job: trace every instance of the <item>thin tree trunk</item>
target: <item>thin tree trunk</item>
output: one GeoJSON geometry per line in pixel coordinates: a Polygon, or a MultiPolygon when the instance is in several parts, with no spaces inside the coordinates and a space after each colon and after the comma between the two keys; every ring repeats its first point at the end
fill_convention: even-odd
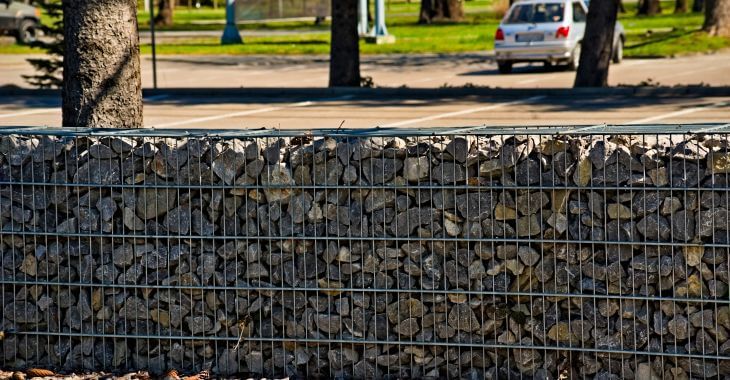
{"type": "Polygon", "coordinates": [[[435,14],[433,0],[421,0],[418,24],[430,24],[432,21],[434,14],[435,14]]]}
{"type": "Polygon", "coordinates": [[[359,40],[357,28],[358,22],[358,0],[332,0],[331,50],[330,53],[330,70],[329,87],[359,87],[361,79],[360,75],[359,54],[359,40]]]}
{"type": "Polygon", "coordinates": [[[171,26],[173,23],[173,0],[158,0],[158,13],[155,17],[154,21],[156,26],[171,26]]]}
{"type": "Polygon", "coordinates": [[[626,13],[626,9],[622,0],[619,0],[619,12],[623,14],[624,13],[626,13]]]}
{"type": "Polygon", "coordinates": [[[643,0],[639,2],[638,15],[643,15],[652,16],[661,13],[661,7],[660,0],[643,0]]]}
{"type": "Polygon", "coordinates": [[[63,0],[64,41],[66,45],[63,70],[62,111],[63,125],[71,127],[116,128],[139,128],[143,125],[139,46],[137,27],[137,0],[63,0]]]}
{"type": "Polygon", "coordinates": [[[675,3],[675,8],[674,13],[686,13],[688,10],[688,0],[676,0],[675,3]]]}
{"type": "Polygon", "coordinates": [[[704,7],[704,0],[694,0],[692,8],[692,12],[698,13],[703,11],[704,7]]]}
{"type": "Polygon", "coordinates": [[[419,23],[424,24],[428,24],[435,20],[461,21],[464,17],[463,0],[422,0],[419,15],[419,23]]]}
{"type": "Polygon", "coordinates": [[[619,0],[595,0],[590,2],[589,11],[587,17],[587,22],[583,40],[578,70],[576,76],[574,87],[603,87],[607,86],[609,66],[612,57],[614,32],[617,17],[619,0]]]}
{"type": "Polygon", "coordinates": [[[713,36],[730,37],[730,0],[705,0],[705,21],[703,27],[703,29],[713,36]]]}
{"type": "Polygon", "coordinates": [[[442,5],[443,13],[443,17],[451,21],[461,21],[464,17],[463,0],[438,0],[442,5]]]}

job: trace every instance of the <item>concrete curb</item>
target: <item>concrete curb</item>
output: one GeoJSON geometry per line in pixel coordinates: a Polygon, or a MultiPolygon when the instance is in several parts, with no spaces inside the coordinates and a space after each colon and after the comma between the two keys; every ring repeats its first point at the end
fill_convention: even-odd
{"type": "MultiPolygon", "coordinates": [[[[730,96],[730,87],[716,87],[685,86],[681,87],[621,87],[599,88],[577,88],[512,89],[475,87],[432,88],[183,88],[143,89],[144,97],[167,95],[171,97],[191,96],[196,97],[290,97],[294,96],[311,97],[349,96],[367,98],[377,97],[410,98],[438,98],[476,96],[509,97],[519,97],[540,95],[561,97],[584,96],[628,96],[651,97],[673,97],[696,96],[713,97],[730,96]]],[[[0,97],[19,96],[60,96],[60,90],[13,88],[0,88],[0,97]]]]}

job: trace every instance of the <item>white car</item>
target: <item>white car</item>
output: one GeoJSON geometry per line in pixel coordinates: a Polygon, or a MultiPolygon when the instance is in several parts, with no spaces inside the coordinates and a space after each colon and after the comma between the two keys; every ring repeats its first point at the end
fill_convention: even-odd
{"type": "MultiPolygon", "coordinates": [[[[580,0],[523,0],[513,4],[507,12],[495,34],[495,55],[500,73],[510,73],[515,62],[544,62],[546,66],[557,64],[566,64],[573,70],[578,68],[582,40],[586,26],[587,6],[585,2],[580,0]]],[[[617,21],[614,35],[613,62],[618,63],[622,60],[625,37],[622,25],[617,21]]]]}

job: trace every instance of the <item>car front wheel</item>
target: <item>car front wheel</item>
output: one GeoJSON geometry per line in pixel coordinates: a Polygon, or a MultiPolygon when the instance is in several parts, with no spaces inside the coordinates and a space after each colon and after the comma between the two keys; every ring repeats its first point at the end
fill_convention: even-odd
{"type": "Polygon", "coordinates": [[[615,47],[613,52],[612,61],[614,64],[618,64],[622,62],[624,51],[623,53],[624,43],[623,41],[620,37],[615,47]]]}
{"type": "Polygon", "coordinates": [[[510,61],[498,61],[497,63],[499,72],[503,74],[508,74],[512,72],[513,63],[510,61]]]}
{"type": "Polygon", "coordinates": [[[578,68],[580,61],[581,50],[581,46],[579,43],[573,50],[570,59],[568,63],[568,68],[572,71],[576,71],[578,68]]]}
{"type": "Polygon", "coordinates": [[[20,24],[17,32],[16,39],[19,44],[30,44],[36,41],[37,37],[37,27],[36,23],[32,20],[23,20],[20,24]]]}

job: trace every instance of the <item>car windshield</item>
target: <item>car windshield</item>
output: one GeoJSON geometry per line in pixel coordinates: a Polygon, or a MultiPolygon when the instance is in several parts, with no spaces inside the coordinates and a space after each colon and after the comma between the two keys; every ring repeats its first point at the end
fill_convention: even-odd
{"type": "Polygon", "coordinates": [[[564,4],[560,3],[533,3],[529,4],[524,4],[516,5],[506,19],[505,23],[509,24],[526,23],[547,23],[562,22],[564,17],[564,4]]]}

